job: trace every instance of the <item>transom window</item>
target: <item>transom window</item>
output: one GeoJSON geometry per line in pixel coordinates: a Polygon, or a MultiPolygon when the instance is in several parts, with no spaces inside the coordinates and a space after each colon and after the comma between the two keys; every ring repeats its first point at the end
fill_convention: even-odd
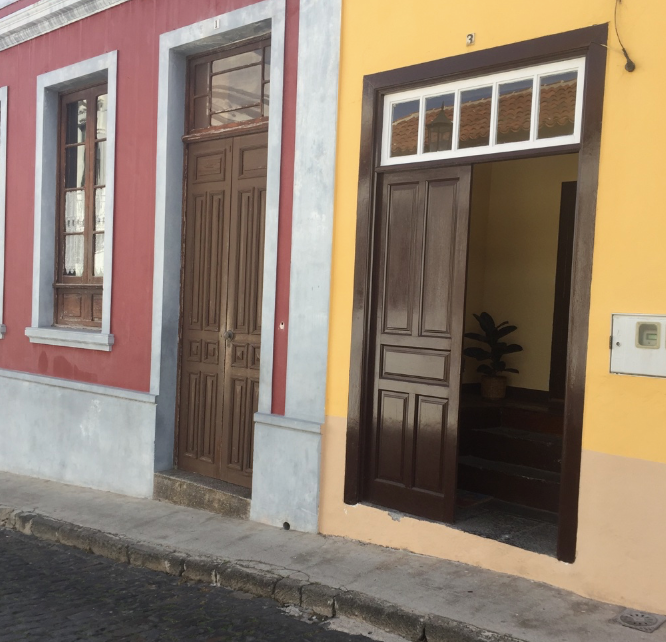
{"type": "Polygon", "coordinates": [[[213,127],[234,125],[267,117],[270,97],[270,77],[271,49],[269,39],[200,58],[190,60],[190,90],[189,131],[206,129],[213,127]]]}
{"type": "Polygon", "coordinates": [[[500,73],[390,94],[385,97],[381,164],[387,165],[555,146],[580,142],[584,69],[585,58],[581,58],[500,73]]]}
{"type": "Polygon", "coordinates": [[[59,219],[57,241],[55,291],[55,325],[100,327],[102,318],[102,301],[104,270],[104,249],[106,182],[107,88],[105,84],[61,96],[60,107],[59,161],[58,176],[58,203],[59,219]]]}

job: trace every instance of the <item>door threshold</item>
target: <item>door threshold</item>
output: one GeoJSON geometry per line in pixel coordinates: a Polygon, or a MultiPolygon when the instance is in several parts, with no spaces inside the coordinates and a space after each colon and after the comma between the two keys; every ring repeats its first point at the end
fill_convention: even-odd
{"type": "Polygon", "coordinates": [[[251,490],[246,488],[194,473],[180,470],[173,469],[155,473],[153,498],[157,500],[206,511],[238,519],[249,519],[251,499],[251,490]]]}

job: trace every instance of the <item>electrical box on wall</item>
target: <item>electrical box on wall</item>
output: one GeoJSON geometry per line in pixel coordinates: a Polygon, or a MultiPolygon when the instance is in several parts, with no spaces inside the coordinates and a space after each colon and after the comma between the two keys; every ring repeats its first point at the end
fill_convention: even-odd
{"type": "Polygon", "coordinates": [[[658,377],[666,377],[666,316],[613,314],[610,346],[611,350],[610,371],[617,374],[625,374],[658,377]]]}

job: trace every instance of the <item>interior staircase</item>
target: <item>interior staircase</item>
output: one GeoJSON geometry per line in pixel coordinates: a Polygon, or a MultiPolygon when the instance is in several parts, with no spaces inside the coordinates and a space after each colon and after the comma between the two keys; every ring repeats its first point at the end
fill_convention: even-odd
{"type": "Polygon", "coordinates": [[[500,402],[487,402],[476,396],[461,398],[459,463],[458,470],[458,485],[460,489],[477,493],[522,506],[557,513],[559,498],[563,416],[561,409],[553,409],[545,405],[520,403],[509,398],[500,402]]]}

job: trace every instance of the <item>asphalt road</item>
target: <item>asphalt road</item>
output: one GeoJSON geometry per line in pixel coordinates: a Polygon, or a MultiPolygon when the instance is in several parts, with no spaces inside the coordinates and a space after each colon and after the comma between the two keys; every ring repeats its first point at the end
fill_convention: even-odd
{"type": "Polygon", "coordinates": [[[253,642],[367,642],[369,638],[326,629],[322,624],[297,619],[288,615],[272,600],[254,598],[220,588],[186,582],[171,576],[125,565],[56,544],[47,543],[15,532],[0,530],[0,641],[29,640],[55,642],[81,640],[129,640],[133,642],[164,640],[220,642],[234,641],[253,642]]]}

